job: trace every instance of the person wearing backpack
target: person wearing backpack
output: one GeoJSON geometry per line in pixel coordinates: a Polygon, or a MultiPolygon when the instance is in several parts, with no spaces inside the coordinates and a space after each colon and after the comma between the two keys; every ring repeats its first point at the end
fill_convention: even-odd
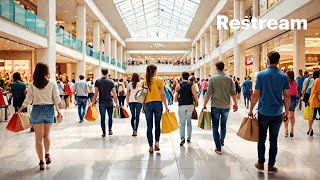
{"type": "Polygon", "coordinates": [[[124,79],[120,79],[119,81],[118,88],[118,94],[119,106],[121,106],[119,107],[124,106],[125,98],[126,100],[125,86],[123,80],[124,79]]]}
{"type": "Polygon", "coordinates": [[[183,146],[185,142],[185,124],[187,120],[187,141],[189,144],[191,140],[192,126],[191,119],[193,111],[195,107],[198,107],[198,95],[197,95],[195,86],[197,86],[192,82],[188,82],[188,81],[190,74],[187,72],[183,72],[182,75],[182,82],[181,82],[176,86],[175,93],[175,102],[179,102],[179,107],[178,111],[180,123],[180,137],[181,139],[180,146],[183,146]]]}

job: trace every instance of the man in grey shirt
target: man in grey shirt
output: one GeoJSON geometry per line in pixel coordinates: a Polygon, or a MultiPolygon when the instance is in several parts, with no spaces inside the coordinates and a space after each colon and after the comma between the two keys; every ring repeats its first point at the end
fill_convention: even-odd
{"type": "Polygon", "coordinates": [[[79,123],[82,123],[83,121],[84,116],[86,112],[86,106],[88,98],[88,93],[89,91],[87,83],[84,80],[84,76],[82,75],[79,76],[80,81],[76,82],[73,88],[73,93],[76,95],[78,107],[78,112],[80,120],[79,123]]]}
{"type": "Polygon", "coordinates": [[[234,101],[233,110],[235,113],[238,109],[235,86],[231,78],[223,72],[224,68],[224,64],[222,61],[218,61],[215,65],[216,67],[217,73],[210,78],[209,83],[208,90],[205,96],[203,106],[206,110],[206,105],[211,98],[211,108],[213,136],[215,142],[216,148],[215,152],[221,155],[221,147],[224,146],[224,141],[226,133],[226,124],[230,108],[230,95],[234,101]],[[221,123],[221,136],[218,131],[219,123],[221,123]]]}

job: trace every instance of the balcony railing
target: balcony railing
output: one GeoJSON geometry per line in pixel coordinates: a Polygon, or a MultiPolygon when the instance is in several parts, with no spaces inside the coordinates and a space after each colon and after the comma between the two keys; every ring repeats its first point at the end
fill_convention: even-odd
{"type": "Polygon", "coordinates": [[[77,51],[82,52],[82,41],[77,38],[69,33],[64,31],[62,28],[56,27],[56,42],[63,45],[73,49],[77,51]]]}
{"type": "Polygon", "coordinates": [[[126,65],[122,64],[122,69],[125,70],[127,69],[126,65]]]}
{"type": "Polygon", "coordinates": [[[108,63],[109,63],[109,57],[104,54],[102,54],[102,61],[108,63]]]}
{"type": "Polygon", "coordinates": [[[12,21],[25,27],[28,29],[33,31],[41,35],[46,36],[46,21],[45,21],[33,13],[25,9],[18,4],[11,0],[0,0],[0,16],[12,21]]]}
{"type": "Polygon", "coordinates": [[[117,62],[113,57],[111,60],[111,65],[116,65],[117,63],[117,62]]]}
{"type": "Polygon", "coordinates": [[[121,68],[121,64],[118,60],[117,63],[117,67],[121,68]]]}
{"type": "Polygon", "coordinates": [[[86,46],[86,53],[87,55],[99,60],[100,58],[100,52],[98,51],[96,51],[92,48],[88,46],[86,46]]]}

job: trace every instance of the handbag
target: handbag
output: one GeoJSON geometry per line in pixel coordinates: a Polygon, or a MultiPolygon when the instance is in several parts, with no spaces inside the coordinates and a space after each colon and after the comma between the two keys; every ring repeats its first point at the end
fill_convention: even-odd
{"type": "Polygon", "coordinates": [[[62,96],[61,101],[58,106],[59,106],[59,109],[65,109],[66,107],[66,103],[64,99],[64,96],[63,98],[62,96]]]}
{"type": "Polygon", "coordinates": [[[237,133],[238,136],[246,140],[254,142],[258,142],[259,136],[259,127],[258,122],[256,117],[245,117],[243,120],[237,133]]]}
{"type": "Polygon", "coordinates": [[[192,115],[191,119],[196,120],[198,120],[198,114],[195,108],[192,113],[192,115]]]}
{"type": "Polygon", "coordinates": [[[211,113],[208,111],[204,109],[203,109],[200,114],[199,116],[198,127],[202,129],[209,130],[212,128],[212,120],[211,113]]]}
{"type": "Polygon", "coordinates": [[[305,120],[312,121],[313,119],[314,112],[314,108],[313,108],[310,106],[306,106],[304,110],[304,118],[305,120]]]}
{"type": "Polygon", "coordinates": [[[165,134],[166,133],[170,133],[178,129],[179,128],[179,124],[178,123],[177,118],[174,112],[166,112],[162,114],[162,122],[161,133],[165,134]]]}
{"type": "Polygon", "coordinates": [[[135,97],[135,100],[141,103],[144,103],[147,93],[148,89],[145,87],[141,88],[137,91],[137,92],[134,97],[135,97]]]}
{"type": "Polygon", "coordinates": [[[22,126],[24,130],[27,129],[31,128],[32,125],[30,123],[30,115],[27,113],[18,113],[18,117],[17,117],[19,121],[20,121],[22,126]]]}
{"type": "Polygon", "coordinates": [[[130,117],[129,114],[124,107],[120,107],[120,118],[129,118],[130,117]]]}
{"type": "Polygon", "coordinates": [[[91,121],[92,122],[98,119],[99,115],[99,111],[97,107],[95,106],[89,106],[87,110],[84,118],[88,121],[91,121]]]}

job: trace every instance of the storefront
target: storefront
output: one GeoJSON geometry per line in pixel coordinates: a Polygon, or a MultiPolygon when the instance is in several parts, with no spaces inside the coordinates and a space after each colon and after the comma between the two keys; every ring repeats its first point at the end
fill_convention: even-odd
{"type": "Polygon", "coordinates": [[[279,1],[281,0],[259,0],[259,14],[262,15],[264,13],[270,8],[274,5],[279,1]]]}
{"type": "Polygon", "coordinates": [[[246,72],[246,76],[254,77],[253,76],[253,59],[252,55],[247,55],[249,56],[245,56],[245,62],[246,72]]]}

